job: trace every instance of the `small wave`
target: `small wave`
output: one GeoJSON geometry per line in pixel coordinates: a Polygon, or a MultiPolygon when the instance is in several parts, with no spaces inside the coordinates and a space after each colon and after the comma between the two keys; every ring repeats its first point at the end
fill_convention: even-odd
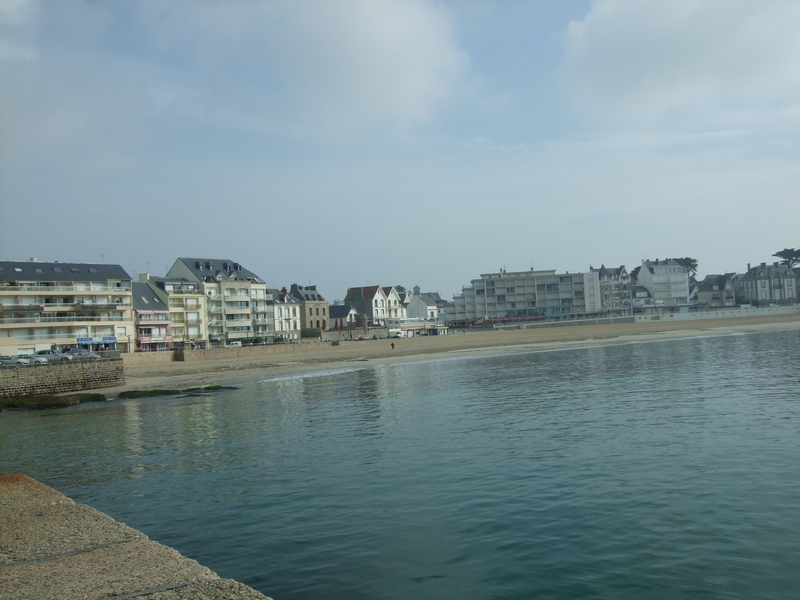
{"type": "Polygon", "coordinates": [[[309,372],[302,372],[280,375],[271,377],[253,382],[254,384],[257,383],[273,382],[295,380],[310,378],[315,378],[329,376],[335,376],[352,373],[370,368],[371,367],[356,367],[354,368],[348,368],[332,369],[309,372]]]}

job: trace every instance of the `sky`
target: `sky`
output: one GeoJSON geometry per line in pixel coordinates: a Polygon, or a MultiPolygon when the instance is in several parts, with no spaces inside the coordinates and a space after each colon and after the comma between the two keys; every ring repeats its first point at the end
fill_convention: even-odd
{"type": "Polygon", "coordinates": [[[692,256],[699,261],[698,275],[744,271],[749,263],[771,262],[777,250],[800,247],[800,5],[797,1],[707,0],[542,0],[538,1],[326,0],[170,0],[0,0],[0,259],[121,264],[130,274],[164,275],[178,256],[231,259],[260,275],[270,287],[315,284],[328,301],[344,298],[348,287],[379,284],[421,288],[449,298],[483,273],[537,269],[579,272],[602,265],[636,267],[645,259],[692,256]]]}

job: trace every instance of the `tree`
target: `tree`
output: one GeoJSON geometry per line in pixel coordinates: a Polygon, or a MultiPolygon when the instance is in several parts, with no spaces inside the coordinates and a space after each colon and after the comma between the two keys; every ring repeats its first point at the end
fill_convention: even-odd
{"type": "Polygon", "coordinates": [[[698,260],[690,257],[686,257],[682,258],[678,258],[674,259],[676,262],[688,270],[690,277],[690,282],[696,281],[696,277],[698,265],[698,260]]]}
{"type": "Polygon", "coordinates": [[[781,264],[786,266],[792,268],[797,265],[800,261],[800,249],[793,249],[787,248],[772,255],[781,259],[781,264]]]}

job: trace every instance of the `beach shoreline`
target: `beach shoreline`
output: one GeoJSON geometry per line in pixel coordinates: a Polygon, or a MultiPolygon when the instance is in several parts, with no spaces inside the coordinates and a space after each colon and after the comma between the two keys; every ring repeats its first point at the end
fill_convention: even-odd
{"type": "Polygon", "coordinates": [[[112,398],[122,392],[164,389],[182,389],[212,385],[243,385],[285,376],[315,373],[324,374],[344,370],[458,357],[494,355],[624,343],[800,329],[800,314],[774,316],[668,322],[630,323],[533,328],[517,330],[470,332],[440,336],[341,342],[337,347],[328,342],[317,342],[299,352],[288,348],[259,355],[256,348],[252,355],[199,361],[171,362],[125,365],[126,385],[92,390],[112,398]]]}

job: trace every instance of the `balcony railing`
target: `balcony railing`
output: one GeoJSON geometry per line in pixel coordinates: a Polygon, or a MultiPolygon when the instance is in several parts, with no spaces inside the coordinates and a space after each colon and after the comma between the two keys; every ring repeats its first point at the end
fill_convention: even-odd
{"type": "Polygon", "coordinates": [[[100,284],[94,285],[90,288],[85,287],[67,286],[28,286],[0,285],[0,291],[16,291],[31,292],[35,291],[46,292],[67,292],[85,294],[90,294],[93,292],[102,292],[131,293],[131,287],[118,287],[100,284]]]}
{"type": "Polygon", "coordinates": [[[0,324],[15,324],[38,323],[58,323],[81,322],[95,322],[99,321],[112,322],[119,322],[131,320],[118,316],[86,316],[64,317],[53,317],[45,316],[34,318],[22,318],[0,317],[0,324]]]}

